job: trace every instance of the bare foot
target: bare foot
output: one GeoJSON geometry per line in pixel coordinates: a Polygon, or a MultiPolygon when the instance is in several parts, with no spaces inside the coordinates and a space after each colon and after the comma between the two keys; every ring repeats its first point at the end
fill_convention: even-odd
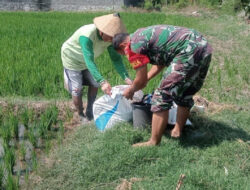
{"type": "Polygon", "coordinates": [[[170,133],[171,137],[176,138],[180,138],[181,134],[181,132],[182,131],[178,130],[173,129],[173,131],[172,129],[170,133]]]}
{"type": "Polygon", "coordinates": [[[148,142],[138,143],[132,145],[133,147],[137,147],[150,146],[155,146],[158,144],[151,142],[153,141],[146,141],[148,142]]]}

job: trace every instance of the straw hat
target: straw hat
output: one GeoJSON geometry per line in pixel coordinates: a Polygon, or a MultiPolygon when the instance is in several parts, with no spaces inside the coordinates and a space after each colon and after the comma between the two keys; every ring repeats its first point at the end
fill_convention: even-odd
{"type": "Polygon", "coordinates": [[[115,34],[122,33],[127,33],[126,28],[121,19],[119,13],[115,13],[113,14],[105,15],[103,16],[95,17],[93,21],[98,30],[99,30],[104,33],[112,37],[114,37],[115,34]]]}

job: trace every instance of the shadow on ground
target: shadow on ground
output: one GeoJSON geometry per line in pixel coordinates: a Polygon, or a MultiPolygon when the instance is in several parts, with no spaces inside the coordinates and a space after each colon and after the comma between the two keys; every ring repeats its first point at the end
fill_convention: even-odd
{"type": "Polygon", "coordinates": [[[233,141],[238,140],[246,142],[246,141],[250,142],[250,135],[244,130],[243,129],[236,126],[231,126],[228,124],[224,122],[220,121],[216,121],[204,116],[194,116],[193,115],[192,120],[193,125],[191,127],[186,125],[182,138],[178,139],[180,140],[180,145],[185,146],[183,147],[194,146],[201,148],[204,148],[220,144],[224,141],[233,141]]]}

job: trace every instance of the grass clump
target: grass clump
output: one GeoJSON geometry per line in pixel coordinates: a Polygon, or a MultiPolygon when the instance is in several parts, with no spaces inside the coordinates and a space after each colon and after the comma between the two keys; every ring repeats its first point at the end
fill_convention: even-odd
{"type": "Polygon", "coordinates": [[[187,130],[183,138],[179,140],[170,139],[167,134],[163,137],[161,145],[156,147],[142,148],[134,148],[130,145],[140,141],[146,141],[150,136],[150,132],[146,130],[135,130],[130,124],[120,124],[112,129],[102,133],[97,132],[94,126],[84,126],[78,129],[76,133],[68,138],[68,143],[62,148],[57,149],[50,157],[56,163],[51,167],[42,166],[38,174],[43,180],[39,183],[31,187],[35,189],[46,189],[52,187],[56,189],[115,189],[125,179],[132,182],[133,189],[162,189],[162,187],[169,189],[175,188],[181,174],[186,175],[183,185],[183,189],[244,189],[249,186],[250,168],[249,161],[249,145],[250,133],[248,126],[249,119],[246,112],[238,113],[232,113],[229,111],[225,111],[217,115],[194,115],[191,119],[194,125],[192,129],[187,130]],[[208,135],[203,138],[192,138],[193,131],[207,132],[208,135]],[[237,121],[244,120],[243,123],[237,121]]]}

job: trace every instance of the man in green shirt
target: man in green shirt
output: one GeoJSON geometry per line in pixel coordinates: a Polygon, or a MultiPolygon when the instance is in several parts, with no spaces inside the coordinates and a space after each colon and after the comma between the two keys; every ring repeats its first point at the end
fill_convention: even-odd
{"type": "Polygon", "coordinates": [[[126,29],[120,17],[119,13],[115,13],[94,18],[94,24],[85,25],[81,27],[62,45],[61,52],[61,56],[64,69],[64,86],[72,95],[73,102],[82,121],[87,120],[93,120],[93,113],[92,109],[97,93],[99,85],[105,94],[111,95],[111,86],[107,80],[101,75],[94,60],[99,56],[107,49],[109,53],[112,62],[120,76],[124,79],[126,84],[131,84],[132,82],[129,78],[126,70],[123,64],[121,56],[115,51],[111,43],[113,36],[118,33],[126,32],[126,29]],[[88,93],[87,106],[84,115],[82,101],[82,91],[83,85],[88,87],[88,93]]]}

